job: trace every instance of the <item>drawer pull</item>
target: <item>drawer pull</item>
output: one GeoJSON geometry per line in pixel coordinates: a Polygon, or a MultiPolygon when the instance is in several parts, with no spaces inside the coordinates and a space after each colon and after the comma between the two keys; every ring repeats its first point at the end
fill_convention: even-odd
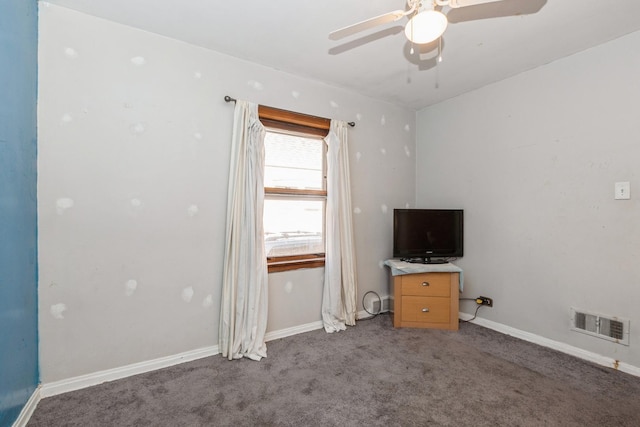
{"type": "Polygon", "coordinates": [[[429,308],[422,308],[422,312],[427,313],[425,312],[429,312],[429,308]]]}
{"type": "Polygon", "coordinates": [[[429,282],[425,282],[427,281],[423,282],[422,281],[422,286],[427,287],[425,286],[430,286],[429,282]]]}

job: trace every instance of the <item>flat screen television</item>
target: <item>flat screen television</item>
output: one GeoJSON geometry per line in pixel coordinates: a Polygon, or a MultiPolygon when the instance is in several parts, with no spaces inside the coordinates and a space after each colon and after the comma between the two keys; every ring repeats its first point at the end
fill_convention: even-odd
{"type": "Polygon", "coordinates": [[[394,209],[393,238],[393,257],[402,259],[403,261],[425,263],[445,263],[456,257],[463,257],[463,209],[394,209]]]}

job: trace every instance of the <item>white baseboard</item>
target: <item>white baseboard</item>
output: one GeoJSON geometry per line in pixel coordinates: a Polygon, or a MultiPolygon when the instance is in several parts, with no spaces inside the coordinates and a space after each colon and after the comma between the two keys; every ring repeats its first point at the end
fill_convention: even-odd
{"type": "Polygon", "coordinates": [[[265,341],[270,341],[295,335],[306,332],[309,332],[315,330],[322,329],[323,325],[322,321],[317,321],[306,324],[289,328],[287,328],[276,331],[269,332],[265,334],[265,341]]]}
{"type": "Polygon", "coordinates": [[[179,364],[218,354],[219,352],[218,346],[216,345],[160,358],[128,365],[62,380],[43,384],[41,387],[40,393],[42,398],[48,397],[96,385],[106,382],[116,380],[135,375],[179,364]]]}
{"type": "Polygon", "coordinates": [[[363,310],[356,313],[356,320],[360,320],[372,317],[372,315],[366,312],[368,311],[365,310],[363,310]]]}
{"type": "Polygon", "coordinates": [[[18,417],[13,424],[13,427],[25,427],[30,419],[36,408],[38,404],[41,399],[41,386],[38,386],[34,391],[30,397],[21,411],[18,417]]]}
{"type": "Polygon", "coordinates": [[[365,310],[363,310],[358,312],[357,311],[356,317],[357,315],[356,320],[361,320],[373,317],[374,316],[376,316],[380,314],[385,314],[389,312],[389,310],[384,310],[374,315],[369,313],[365,310]]]}
{"type": "MultiPolygon", "coordinates": [[[[477,317],[470,322],[504,334],[508,335],[571,355],[578,358],[603,366],[619,370],[632,375],[640,377],[640,368],[633,365],[618,361],[612,358],[595,353],[561,342],[553,340],[528,332],[524,331],[496,322],[482,318],[477,317]]],[[[471,314],[460,312],[458,317],[462,320],[468,321],[474,317],[471,314]]]]}
{"type": "MultiPolygon", "coordinates": [[[[218,345],[207,347],[160,358],[128,365],[75,377],[49,383],[42,384],[39,393],[39,397],[44,398],[120,379],[135,375],[152,371],[195,360],[206,357],[212,356],[220,353],[218,345]]],[[[270,332],[265,335],[265,341],[273,340],[314,330],[321,329],[323,326],[321,320],[307,324],[281,330],[270,332]]]]}

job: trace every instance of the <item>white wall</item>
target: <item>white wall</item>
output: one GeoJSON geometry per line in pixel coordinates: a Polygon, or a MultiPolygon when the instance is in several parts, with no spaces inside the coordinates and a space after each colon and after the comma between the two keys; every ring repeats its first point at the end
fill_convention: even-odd
{"type": "MultiPolygon", "coordinates": [[[[217,344],[229,157],[233,106],[222,101],[224,94],[284,109],[356,122],[358,126],[350,132],[350,154],[360,298],[368,289],[386,295],[388,278],[380,262],[391,255],[391,209],[413,204],[415,195],[415,112],[190,45],[43,3],[40,14],[39,93],[39,170],[38,189],[40,282],[39,286],[41,379],[45,383],[217,344]]],[[[268,332],[319,321],[323,269],[311,269],[270,275],[270,308],[268,332]]]]}
{"type": "MultiPolygon", "coordinates": [[[[458,263],[465,271],[465,297],[482,295],[494,298],[494,308],[481,308],[479,316],[625,362],[640,367],[640,221],[640,178],[638,167],[640,156],[640,126],[638,102],[640,98],[640,33],[635,33],[420,111],[417,118],[417,204],[421,207],[460,207],[465,209],[465,256],[458,263]],[[630,347],[569,331],[571,306],[631,320],[630,347]],[[614,201],[615,181],[630,181],[632,200],[614,201]]],[[[463,311],[473,312],[473,303],[461,307],[463,311]]]]}

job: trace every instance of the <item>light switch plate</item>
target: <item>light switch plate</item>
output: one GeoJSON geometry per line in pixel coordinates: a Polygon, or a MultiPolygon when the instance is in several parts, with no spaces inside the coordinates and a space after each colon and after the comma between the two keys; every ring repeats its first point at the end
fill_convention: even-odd
{"type": "Polygon", "coordinates": [[[618,200],[623,200],[630,199],[630,183],[628,182],[616,182],[615,185],[615,199],[618,200]]]}

